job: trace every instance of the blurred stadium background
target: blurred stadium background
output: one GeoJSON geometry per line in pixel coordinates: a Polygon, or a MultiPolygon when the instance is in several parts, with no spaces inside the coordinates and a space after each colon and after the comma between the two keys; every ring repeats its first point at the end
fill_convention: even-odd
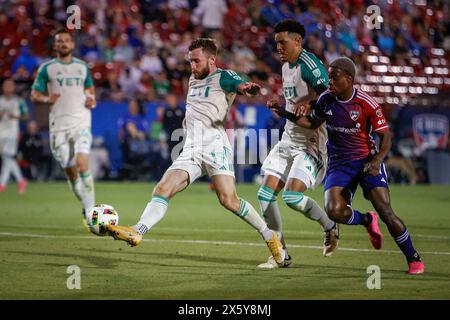
{"type": "MultiPolygon", "coordinates": [[[[48,144],[48,106],[32,104],[29,100],[30,89],[39,65],[52,58],[52,33],[66,24],[68,6],[75,4],[81,8],[81,30],[74,31],[77,46],[74,55],[88,62],[95,82],[98,105],[93,112],[93,126],[94,142],[91,159],[91,168],[97,180],[129,180],[156,181],[170,164],[170,152],[176,142],[167,141],[173,130],[181,125],[184,114],[184,103],[190,70],[185,58],[190,42],[201,35],[215,38],[220,44],[219,67],[233,69],[242,76],[265,86],[265,95],[251,101],[239,96],[230,113],[228,128],[282,128],[284,123],[265,109],[265,99],[274,94],[281,95],[281,68],[273,39],[272,25],[285,18],[293,18],[304,24],[307,34],[303,45],[327,64],[340,55],[350,56],[359,66],[357,85],[375,97],[385,110],[395,137],[392,151],[387,161],[392,182],[405,184],[426,183],[450,183],[450,145],[449,141],[450,89],[450,3],[445,0],[385,0],[375,1],[353,0],[326,1],[316,0],[139,0],[130,1],[108,0],[89,1],[37,0],[0,0],[0,81],[12,77],[16,82],[18,94],[27,99],[32,123],[21,123],[22,141],[19,156],[22,169],[30,180],[42,181],[63,179],[63,173],[51,156],[48,144]],[[382,19],[381,28],[372,30],[366,27],[366,10],[372,3],[380,6],[382,19]],[[130,121],[145,135],[145,139],[131,139],[126,127],[130,121]]],[[[258,174],[260,164],[237,166],[238,182],[252,182],[258,174]]]]}

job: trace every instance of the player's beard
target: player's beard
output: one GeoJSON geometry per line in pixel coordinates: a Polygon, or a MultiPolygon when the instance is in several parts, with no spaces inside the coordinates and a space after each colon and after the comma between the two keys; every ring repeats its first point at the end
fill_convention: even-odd
{"type": "Polygon", "coordinates": [[[208,64],[206,67],[199,72],[198,71],[197,76],[194,72],[194,78],[200,80],[201,80],[205,78],[209,75],[210,71],[210,68],[208,64]]]}
{"type": "Polygon", "coordinates": [[[68,56],[72,54],[73,50],[74,49],[63,48],[59,48],[61,49],[57,50],[57,53],[60,58],[63,58],[68,56]]]}

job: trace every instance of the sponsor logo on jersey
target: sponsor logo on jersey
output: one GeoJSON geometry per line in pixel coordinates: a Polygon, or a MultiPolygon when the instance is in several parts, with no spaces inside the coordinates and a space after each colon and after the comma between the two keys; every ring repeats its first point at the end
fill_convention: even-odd
{"type": "Polygon", "coordinates": [[[361,129],[359,128],[354,128],[336,127],[331,125],[327,125],[327,128],[333,131],[344,133],[353,134],[353,133],[357,133],[361,132],[361,129]]]}

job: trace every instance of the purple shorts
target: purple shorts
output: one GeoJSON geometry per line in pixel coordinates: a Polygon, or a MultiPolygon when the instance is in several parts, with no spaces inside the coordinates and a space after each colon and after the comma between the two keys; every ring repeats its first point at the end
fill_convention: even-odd
{"type": "Polygon", "coordinates": [[[388,183],[387,175],[384,163],[382,163],[379,174],[375,176],[370,175],[363,172],[364,164],[370,161],[368,158],[362,159],[336,165],[332,165],[328,167],[325,180],[324,191],[325,191],[333,187],[343,187],[350,191],[353,197],[359,184],[363,190],[364,196],[367,200],[370,190],[376,187],[380,187],[389,188],[388,183]]]}

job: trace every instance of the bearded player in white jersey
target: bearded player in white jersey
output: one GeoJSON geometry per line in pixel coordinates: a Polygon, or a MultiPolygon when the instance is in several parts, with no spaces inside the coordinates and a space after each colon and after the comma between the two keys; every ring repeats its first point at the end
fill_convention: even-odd
{"type": "Polygon", "coordinates": [[[142,241],[142,236],[164,217],[168,208],[169,201],[174,195],[183,190],[198,178],[205,174],[209,175],[214,185],[217,196],[222,206],[245,221],[260,233],[276,262],[280,263],[284,262],[285,254],[275,232],[269,229],[264,221],[250,203],[238,197],[236,192],[233,162],[233,152],[224,128],[227,113],[237,93],[253,96],[259,93],[261,87],[254,83],[244,81],[234,72],[230,70],[222,70],[216,67],[217,47],[214,40],[204,38],[193,41],[190,46],[188,55],[192,71],[186,103],[186,141],[182,152],[165,173],[161,180],[154,189],[152,198],[144,210],[139,222],[132,227],[118,226],[107,226],[110,233],[115,239],[124,240],[132,246],[138,245],[142,241]]]}
{"type": "MultiPolygon", "coordinates": [[[[261,263],[258,267],[265,268],[289,267],[293,261],[287,251],[282,231],[282,222],[277,200],[278,193],[283,189],[282,198],[284,203],[307,218],[319,222],[324,232],[324,240],[323,253],[325,257],[330,256],[336,249],[338,245],[339,232],[338,225],[328,217],[324,210],[311,198],[304,194],[307,190],[312,189],[320,185],[324,177],[327,163],[326,142],[328,137],[324,125],[315,130],[305,129],[287,120],[282,138],[273,148],[263,163],[262,170],[264,177],[263,183],[258,192],[258,197],[262,214],[271,229],[276,231],[286,253],[286,259],[282,265],[275,263],[271,256],[266,263],[261,263]]],[[[274,27],[275,39],[282,64],[282,70],[283,92],[287,110],[291,112],[297,112],[298,107],[307,105],[328,88],[328,78],[327,73],[321,61],[313,54],[302,48],[302,42],[305,36],[305,29],[298,21],[288,19],[280,22],[274,27]]],[[[269,108],[280,103],[277,99],[271,99],[267,104],[269,108]]]]}
{"type": "Polygon", "coordinates": [[[83,223],[85,223],[85,213],[95,204],[94,182],[88,166],[92,140],[91,129],[91,111],[96,105],[94,85],[89,68],[85,62],[72,56],[75,44],[72,34],[65,30],[58,30],[55,35],[54,48],[57,54],[57,58],[45,63],[40,66],[37,76],[32,86],[31,100],[36,103],[50,104],[49,122],[50,140],[50,145],[53,156],[60,163],[66,174],[70,188],[82,205],[83,223]]]}

